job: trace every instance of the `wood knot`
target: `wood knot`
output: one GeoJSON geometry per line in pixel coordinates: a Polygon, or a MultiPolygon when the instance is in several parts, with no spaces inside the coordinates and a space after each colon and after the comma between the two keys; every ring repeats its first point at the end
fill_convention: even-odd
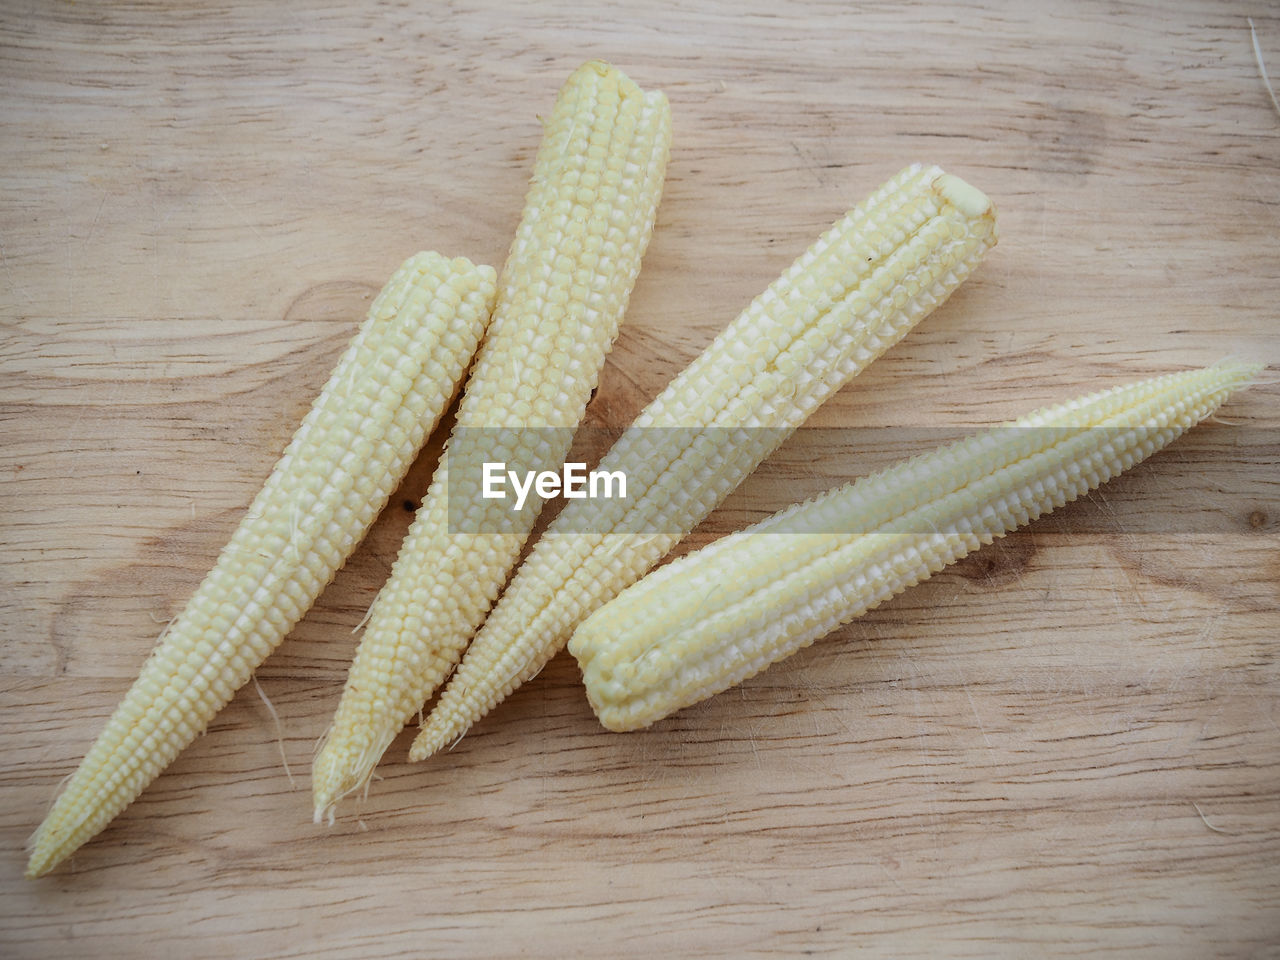
{"type": "Polygon", "coordinates": [[[1268,519],[1265,513],[1260,510],[1254,510],[1248,515],[1247,520],[1250,527],[1254,529],[1260,529],[1266,525],[1268,519]]]}
{"type": "Polygon", "coordinates": [[[1035,544],[1029,536],[1011,536],[994,542],[969,556],[956,565],[955,572],[974,582],[980,582],[988,586],[998,586],[1020,579],[1025,573],[1036,552],[1035,544]]]}

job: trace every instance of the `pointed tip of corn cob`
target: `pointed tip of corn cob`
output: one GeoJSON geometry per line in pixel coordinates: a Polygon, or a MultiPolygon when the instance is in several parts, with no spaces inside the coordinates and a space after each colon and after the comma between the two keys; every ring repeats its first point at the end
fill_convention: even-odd
{"type": "Polygon", "coordinates": [[[353,758],[324,749],[332,727],[319,744],[313,764],[313,822],[319,824],[327,821],[331,826],[335,819],[337,805],[346,798],[366,788],[382,751],[364,750],[363,755],[353,758]]]}
{"type": "Polygon", "coordinates": [[[40,831],[36,829],[28,838],[25,843],[24,848],[28,855],[28,861],[24,873],[25,879],[35,879],[45,875],[61,862],[61,858],[55,856],[53,847],[41,845],[37,843],[40,831]]]}
{"type": "Polygon", "coordinates": [[[337,802],[347,794],[326,788],[313,792],[313,823],[318,825],[327,821],[331,824],[336,816],[337,802]]]}
{"type": "Polygon", "coordinates": [[[412,742],[409,753],[409,761],[414,762],[420,762],[427,759],[451,742],[460,738],[462,733],[447,729],[443,723],[429,721],[422,729],[412,742]]]}
{"type": "Polygon", "coordinates": [[[1228,356],[1206,369],[1217,372],[1223,388],[1230,392],[1236,391],[1252,384],[1266,368],[1265,364],[1245,361],[1235,356],[1228,356]]]}

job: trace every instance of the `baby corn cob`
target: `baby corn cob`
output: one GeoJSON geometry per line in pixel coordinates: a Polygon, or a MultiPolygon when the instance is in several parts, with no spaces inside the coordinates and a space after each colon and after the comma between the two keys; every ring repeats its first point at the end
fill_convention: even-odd
{"type": "Polygon", "coordinates": [[[513,515],[506,503],[471,496],[457,476],[450,487],[450,467],[482,459],[539,470],[559,468],[614,340],[650,236],[664,180],[670,141],[670,111],[662,92],[646,93],[611,66],[595,60],[579,68],[564,85],[546,127],[524,213],[503,272],[491,327],[464,394],[453,435],[387,582],[376,600],[332,725],[313,764],[313,793],[317,823],[346,794],[364,785],[390,743],[452,669],[507,577],[536,519],[537,508],[513,515]]]}
{"type": "Polygon", "coordinates": [[[604,726],[617,732],[639,728],[744,680],[996,538],[1081,495],[1155,452],[1210,414],[1262,368],[1225,361],[1208,368],[1146,380],[1045,409],[824,494],[663,567],[601,608],[579,626],[568,646],[581,666],[589,701],[604,726]]]}
{"type": "Polygon", "coordinates": [[[865,367],[944,300],[965,279],[996,240],[994,208],[982,192],[939,169],[915,165],[903,171],[827,231],[646,408],[600,463],[600,470],[622,471],[635,493],[624,500],[570,502],[534,548],[470,648],[411,750],[411,759],[422,759],[454,739],[555,655],[581,620],[644,574],[724,498],[826,398],[865,367]]]}
{"type": "Polygon", "coordinates": [[[384,288],[241,523],[190,601],[167,629],[140,674],[33,837],[27,876],[43,875],[107,825],[192,741],[305,613],[367,531],[448,404],[483,335],[495,294],[496,276],[492,268],[424,252],[407,260],[384,288]]]}

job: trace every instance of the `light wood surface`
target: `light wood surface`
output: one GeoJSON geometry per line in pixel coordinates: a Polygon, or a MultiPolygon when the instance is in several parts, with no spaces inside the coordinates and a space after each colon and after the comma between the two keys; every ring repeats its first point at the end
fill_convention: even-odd
{"type": "Polygon", "coordinates": [[[582,9],[569,3],[375,4],[313,1],[303,4],[4,3],[0,10],[0,418],[0,612],[0,956],[372,958],[638,956],[1113,957],[1280,957],[1279,423],[1275,379],[1242,395],[1214,422],[1104,491],[978,554],[747,684],[636,735],[608,735],[595,722],[564,654],[443,757],[407,764],[408,732],[396,742],[367,798],[328,829],[310,824],[309,758],[336,702],[361,616],[385,577],[439,447],[436,438],[364,545],[258,677],[278,713],[289,782],[269,710],[251,685],[137,802],[50,879],[24,881],[22,844],[130,681],[166,619],[185,601],[250,501],[378,286],[406,254],[429,247],[500,265],[518,215],[543,113],[573,66],[600,55],[671,98],[676,138],[656,234],[589,421],[620,428],[829,222],[909,160],[936,161],[987,190],[999,205],[1003,240],[964,290],[811,420],[814,427],[875,428],[865,449],[789,445],[693,539],[742,525],[802,481],[821,488],[906,452],[891,427],[968,431],[1096,387],[1239,354],[1280,366],[1280,117],[1264,89],[1246,17],[1253,17],[1262,56],[1280,74],[1280,17],[1264,2],[922,4],[705,2],[582,9]]]}

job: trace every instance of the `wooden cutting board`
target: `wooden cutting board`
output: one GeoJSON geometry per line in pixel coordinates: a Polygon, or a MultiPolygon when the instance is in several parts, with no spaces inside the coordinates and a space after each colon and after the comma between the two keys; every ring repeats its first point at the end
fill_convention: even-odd
{"type": "Polygon", "coordinates": [[[965,432],[1095,388],[1238,354],[1278,366],[1280,123],[1254,52],[1280,72],[1280,20],[1265,3],[698,3],[580,9],[564,2],[390,5],[311,0],[306,4],[8,3],[0,12],[0,300],[3,304],[0,604],[0,954],[10,957],[832,956],[1280,957],[1280,802],[1278,417],[1275,374],[1175,447],[1104,490],[973,557],[739,688],[633,736],[598,727],[563,654],[441,758],[409,766],[402,735],[369,792],[330,828],[311,825],[308,762],[337,700],[359,620],[385,577],[440,446],[431,444],[370,536],[298,629],[194,745],[69,866],[39,883],[21,879],[24,840],[242,514],[381,282],[408,253],[429,247],[502,264],[546,113],[563,78],[585,58],[603,56],[671,97],[676,136],[658,228],[588,422],[620,428],[830,221],[910,160],[936,161],[987,190],[1000,208],[1002,241],[973,281],[810,422],[849,440],[828,448],[800,436],[707,522],[699,543],[787,500],[799,480],[819,489],[923,448],[929,431],[965,432]]]}

